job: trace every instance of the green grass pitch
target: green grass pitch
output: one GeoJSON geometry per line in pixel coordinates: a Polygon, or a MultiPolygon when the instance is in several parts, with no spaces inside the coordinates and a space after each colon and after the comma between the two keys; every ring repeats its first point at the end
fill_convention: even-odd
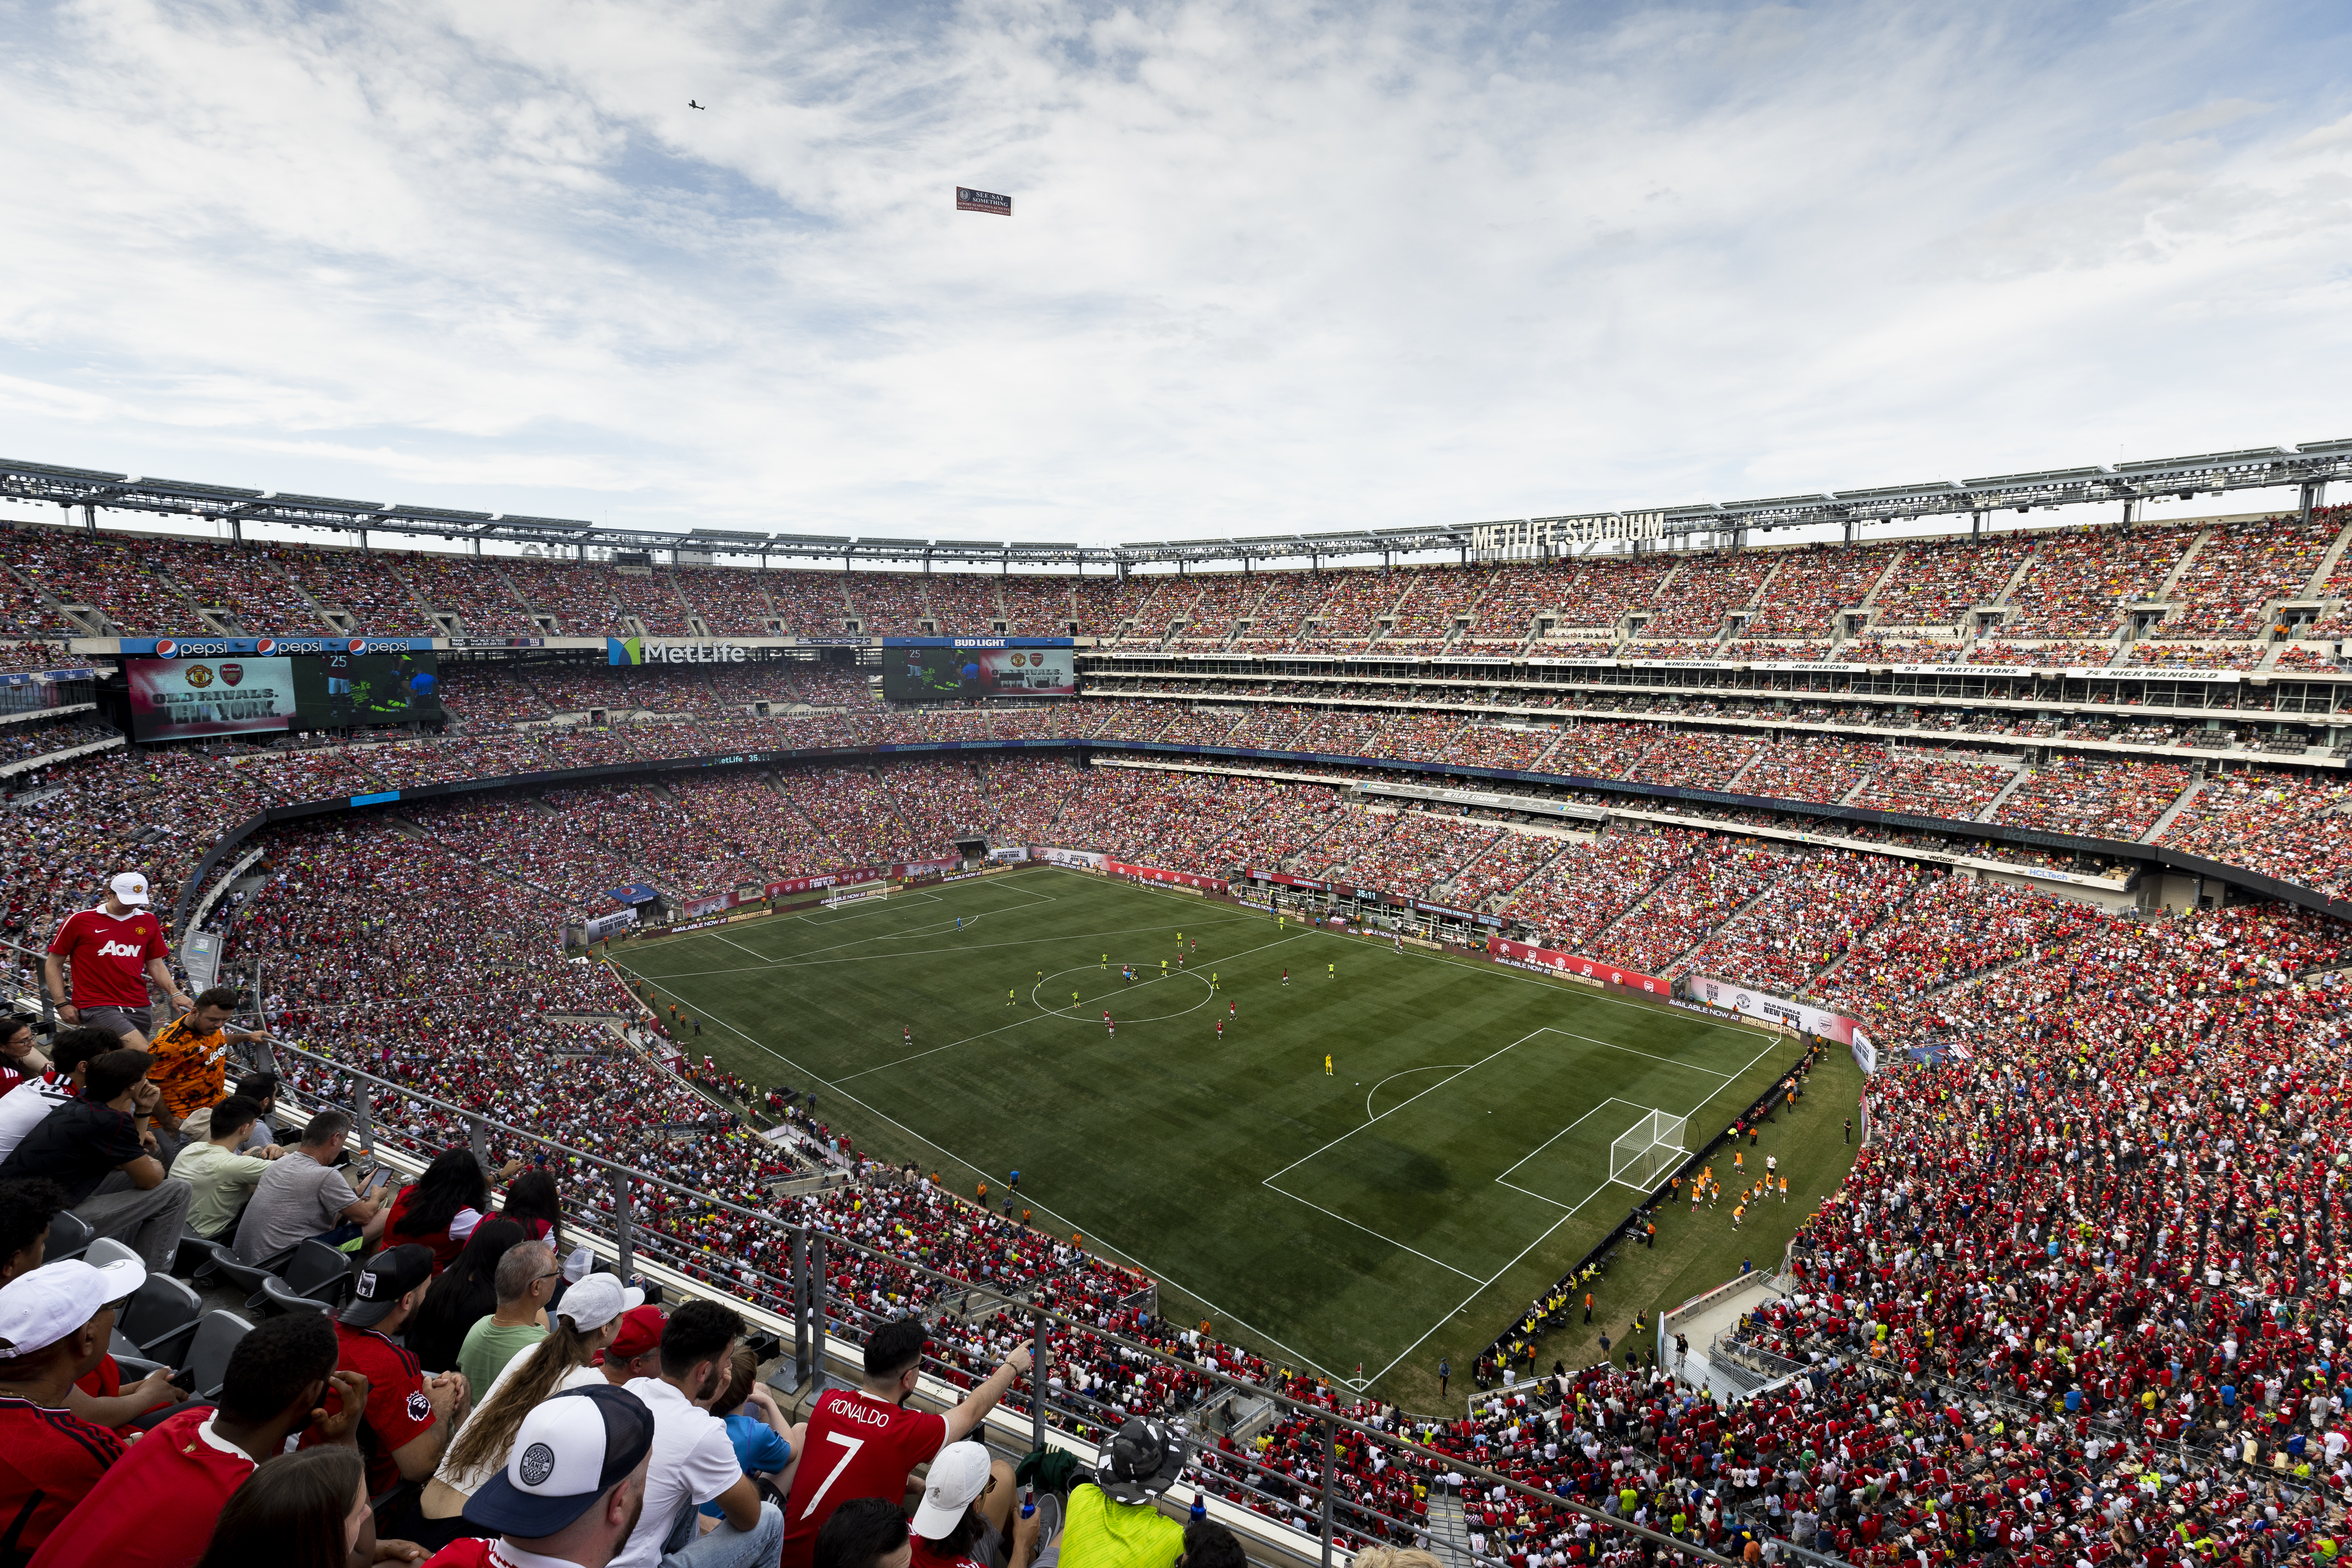
{"type": "MultiPolygon", "coordinates": [[[[1637,1194],[1609,1180],[1609,1143],[1654,1109],[1688,1117],[1693,1148],[1718,1131],[1799,1055],[1792,1042],[1528,973],[1290,923],[1242,908],[1056,868],[1037,868],[623,948],[619,965],[705,1026],[683,1042],[758,1083],[814,1089],[821,1116],[885,1158],[913,1160],[969,1196],[984,1175],[993,1202],[1014,1167],[1036,1222],[1134,1263],[1160,1281],[1163,1312],[1215,1327],[1276,1359],[1401,1398],[1432,1394],[1440,1354],[1459,1367],[1620,1219],[1637,1194]]],[[[1765,1139],[1801,1184],[1736,1234],[1727,1211],[1671,1220],[1659,1247],[1613,1268],[1599,1310],[1626,1320],[1775,1258],[1798,1216],[1843,1172],[1833,1107],[1811,1096],[1765,1139]]],[[[1577,1354],[1574,1332],[1544,1352],[1577,1354]]]]}

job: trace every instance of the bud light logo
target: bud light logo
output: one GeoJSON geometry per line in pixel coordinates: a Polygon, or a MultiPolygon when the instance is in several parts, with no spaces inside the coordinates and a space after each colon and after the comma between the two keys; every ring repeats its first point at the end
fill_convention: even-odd
{"type": "Polygon", "coordinates": [[[169,658],[176,656],[177,645],[173,639],[165,638],[158,640],[155,646],[155,652],[158,658],[169,658]]]}

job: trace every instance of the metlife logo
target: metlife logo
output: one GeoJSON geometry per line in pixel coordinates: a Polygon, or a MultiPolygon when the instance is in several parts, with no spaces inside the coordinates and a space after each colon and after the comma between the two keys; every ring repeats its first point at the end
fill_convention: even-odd
{"type": "Polygon", "coordinates": [[[665,642],[641,637],[606,638],[608,666],[620,667],[662,664],[685,665],[735,664],[748,661],[750,650],[740,645],[708,642],[665,642]]]}

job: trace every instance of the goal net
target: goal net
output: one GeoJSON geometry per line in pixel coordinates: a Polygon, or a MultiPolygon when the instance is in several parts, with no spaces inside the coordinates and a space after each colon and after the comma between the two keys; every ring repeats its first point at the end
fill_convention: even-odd
{"type": "Polygon", "coordinates": [[[1676,1167],[1688,1152],[1684,1145],[1687,1118],[1653,1110],[1612,1142],[1610,1152],[1610,1181],[1648,1193],[1676,1167]]]}

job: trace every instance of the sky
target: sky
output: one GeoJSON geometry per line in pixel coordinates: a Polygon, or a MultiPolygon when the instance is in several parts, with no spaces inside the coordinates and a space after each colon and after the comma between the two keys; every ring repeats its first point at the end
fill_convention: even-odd
{"type": "Polygon", "coordinates": [[[2196,3],[1779,5],[1299,3],[807,5],[513,0],[0,2],[0,152],[12,197],[0,237],[0,453],[20,459],[313,494],[663,527],[701,523],[852,535],[1099,543],[1464,521],[1774,495],[2352,437],[2352,7],[2196,3]],[[955,211],[959,184],[1012,195],[1012,218],[955,211]]]}

